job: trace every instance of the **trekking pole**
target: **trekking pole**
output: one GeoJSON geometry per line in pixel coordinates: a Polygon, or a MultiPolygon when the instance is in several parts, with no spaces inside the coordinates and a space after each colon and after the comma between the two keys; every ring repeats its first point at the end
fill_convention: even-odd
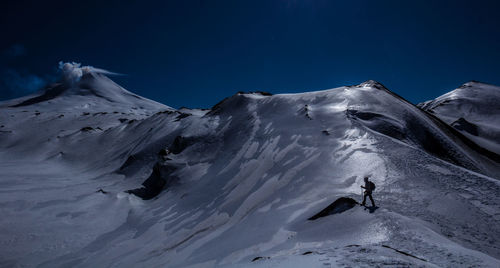
{"type": "MultiPolygon", "coordinates": [[[[361,199],[363,199],[363,189],[361,186],[360,190],[361,188],[361,199]]],[[[360,201],[360,205],[361,203],[363,201],[360,201]]]]}

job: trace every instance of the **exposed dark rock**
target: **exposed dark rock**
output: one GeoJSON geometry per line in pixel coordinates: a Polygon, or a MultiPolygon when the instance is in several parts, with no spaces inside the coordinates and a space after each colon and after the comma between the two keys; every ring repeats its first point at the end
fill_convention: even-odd
{"type": "Polygon", "coordinates": [[[168,150],[172,153],[174,154],[178,154],[191,145],[195,143],[195,139],[191,137],[189,137],[177,136],[174,140],[174,141],[168,150]]]}
{"type": "Polygon", "coordinates": [[[119,118],[121,119],[117,119],[122,123],[123,123],[129,120],[125,118],[119,118]]]}
{"type": "Polygon", "coordinates": [[[134,155],[130,155],[127,159],[122,165],[119,169],[120,171],[123,170],[127,167],[131,166],[136,159],[136,156],[134,155]]]}
{"type": "Polygon", "coordinates": [[[273,94],[268,92],[262,91],[252,91],[250,92],[238,91],[237,94],[259,94],[263,96],[272,96],[273,94]]]}
{"type": "Polygon", "coordinates": [[[157,162],[153,168],[151,175],[142,183],[143,187],[125,191],[130,194],[133,194],[145,200],[148,200],[153,198],[160,194],[165,188],[174,184],[178,181],[178,177],[170,175],[178,168],[174,165],[165,165],[157,162]]]}
{"type": "Polygon", "coordinates": [[[463,118],[462,117],[452,123],[451,126],[458,130],[467,132],[471,134],[472,135],[477,136],[478,134],[478,127],[474,124],[469,122],[463,118]]]}
{"type": "Polygon", "coordinates": [[[125,191],[130,194],[133,194],[145,200],[151,199],[157,196],[163,189],[166,183],[162,177],[159,169],[158,164],[153,167],[152,174],[142,183],[143,187],[125,191]]]}
{"type": "Polygon", "coordinates": [[[92,127],[86,126],[88,127],[84,127],[79,131],[86,132],[91,131],[94,129],[92,127]]]}
{"type": "Polygon", "coordinates": [[[102,190],[104,189],[100,189],[95,192],[106,194],[109,192],[102,190]]]}
{"type": "Polygon", "coordinates": [[[204,111],[208,111],[211,109],[203,108],[198,108],[200,107],[196,108],[192,108],[194,107],[189,108],[189,107],[182,106],[178,109],[181,110],[195,110],[195,109],[204,111]]]}
{"type": "Polygon", "coordinates": [[[156,113],[156,115],[163,114],[171,114],[175,113],[175,111],[169,110],[163,110],[165,111],[160,111],[156,113]]]}
{"type": "Polygon", "coordinates": [[[314,119],[310,116],[309,112],[310,110],[308,105],[307,104],[304,106],[304,110],[306,118],[307,118],[310,120],[314,119]]]}
{"type": "Polygon", "coordinates": [[[324,209],[322,210],[318,213],[308,219],[309,220],[315,220],[321,217],[329,216],[329,215],[341,213],[354,207],[358,204],[358,202],[351,198],[347,197],[340,197],[324,209]]]}
{"type": "Polygon", "coordinates": [[[259,257],[254,257],[256,258],[252,259],[252,262],[258,261],[259,260],[270,259],[270,257],[265,257],[257,256],[259,257]]]}
{"type": "Polygon", "coordinates": [[[331,135],[330,134],[328,130],[323,130],[322,132],[323,134],[329,136],[327,135],[331,135]]]}
{"type": "Polygon", "coordinates": [[[64,92],[66,88],[63,84],[55,84],[48,86],[45,88],[45,92],[41,95],[31,98],[20,103],[15,105],[9,106],[12,107],[19,107],[26,106],[42,102],[47,101],[56,97],[60,95],[64,92]]]}
{"type": "Polygon", "coordinates": [[[166,156],[171,153],[170,152],[170,151],[166,149],[161,149],[158,153],[159,156],[166,156]]]}
{"type": "Polygon", "coordinates": [[[272,96],[273,94],[269,92],[261,91],[257,91],[254,93],[258,93],[264,96],[272,96]]]}
{"type": "Polygon", "coordinates": [[[411,257],[427,262],[427,260],[423,259],[424,258],[417,257],[413,255],[403,251],[399,250],[398,250],[387,245],[382,245],[382,247],[388,248],[393,250],[401,254],[411,257]]]}
{"type": "Polygon", "coordinates": [[[191,116],[191,114],[185,113],[178,113],[180,114],[176,117],[175,121],[179,121],[184,118],[191,116]]]}

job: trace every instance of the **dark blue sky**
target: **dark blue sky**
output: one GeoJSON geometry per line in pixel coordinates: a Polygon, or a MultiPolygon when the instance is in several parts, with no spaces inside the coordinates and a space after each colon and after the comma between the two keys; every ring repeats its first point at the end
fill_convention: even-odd
{"type": "Polygon", "coordinates": [[[398,94],[415,103],[434,98],[470,80],[476,80],[500,85],[500,1],[344,1],[322,0],[180,1],[22,1],[2,2],[0,10],[1,47],[0,78],[0,100],[25,94],[46,81],[54,79],[58,61],[73,61],[125,74],[112,78],[130,91],[174,107],[209,107],[235,92],[261,90],[276,93],[287,93],[317,90],[360,83],[370,79],[379,81],[398,94]]]}

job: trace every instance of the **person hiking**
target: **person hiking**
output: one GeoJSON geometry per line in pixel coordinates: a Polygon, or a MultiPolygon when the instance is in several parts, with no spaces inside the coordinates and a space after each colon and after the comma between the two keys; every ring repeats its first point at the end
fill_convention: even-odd
{"type": "Polygon", "coordinates": [[[369,177],[365,177],[364,179],[365,185],[360,187],[364,189],[365,189],[363,197],[363,201],[361,205],[364,206],[365,206],[366,202],[366,198],[367,196],[369,197],[373,207],[375,207],[375,203],[372,196],[372,193],[375,188],[375,184],[371,181],[369,181],[369,177]]]}

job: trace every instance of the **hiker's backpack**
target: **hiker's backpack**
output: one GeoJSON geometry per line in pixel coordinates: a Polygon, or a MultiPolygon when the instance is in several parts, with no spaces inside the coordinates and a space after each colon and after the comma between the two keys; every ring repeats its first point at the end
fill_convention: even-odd
{"type": "Polygon", "coordinates": [[[371,181],[369,182],[370,190],[370,191],[374,191],[376,187],[374,183],[371,181]]]}

